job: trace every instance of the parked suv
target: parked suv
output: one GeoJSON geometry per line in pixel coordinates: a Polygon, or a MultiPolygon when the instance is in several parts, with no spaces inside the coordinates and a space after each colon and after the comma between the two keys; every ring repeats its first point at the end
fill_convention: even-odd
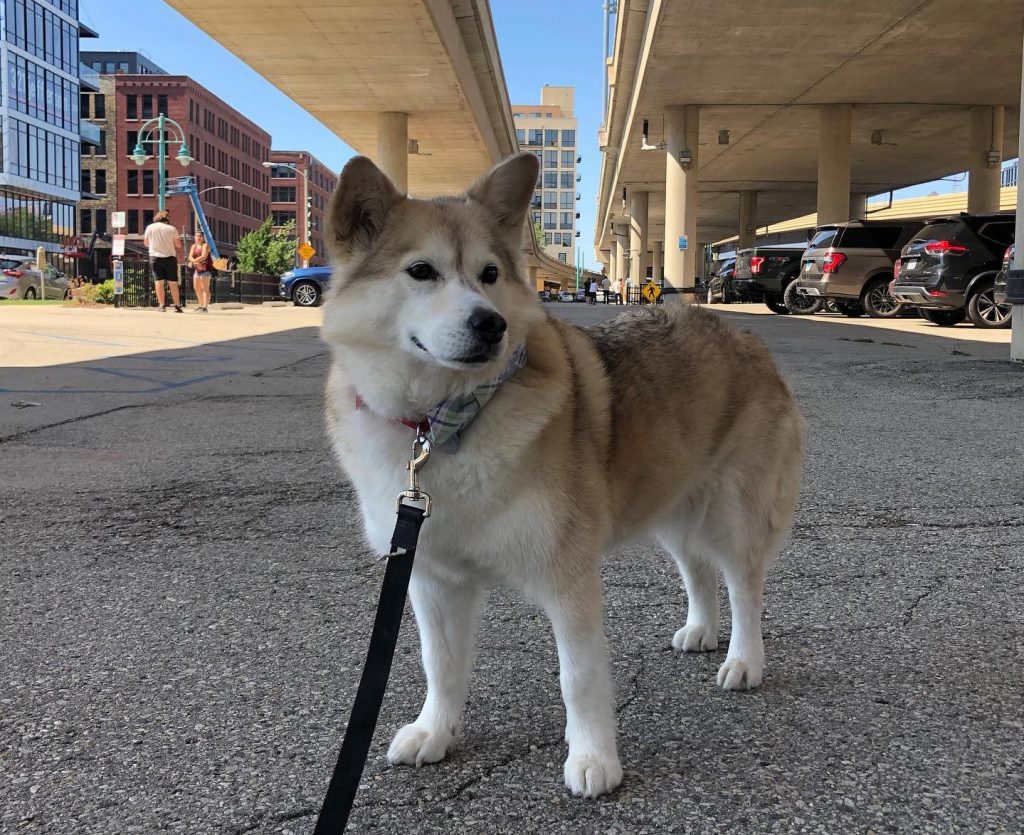
{"type": "Polygon", "coordinates": [[[845,223],[821,226],[816,229],[803,255],[801,273],[795,287],[796,293],[821,298],[833,299],[840,311],[849,316],[858,316],[865,312],[874,318],[891,318],[900,314],[902,305],[890,294],[889,285],[892,280],[894,265],[901,248],[922,226],[921,222],[850,221],[845,223]]]}
{"type": "Polygon", "coordinates": [[[730,283],[730,297],[740,301],[763,301],[769,309],[778,314],[805,314],[817,312],[824,302],[811,296],[800,296],[791,291],[787,294],[790,286],[799,274],[804,247],[779,247],[758,247],[741,250],[737,253],[734,275],[730,283]]]}
{"type": "Polygon", "coordinates": [[[1014,242],[1015,218],[1013,213],[962,214],[930,220],[902,249],[896,280],[892,283],[892,294],[900,301],[917,305],[923,317],[938,325],[953,326],[968,317],[975,326],[983,328],[1007,327],[1010,323],[1010,307],[997,305],[994,298],[994,283],[1006,250],[1014,242]]]}
{"type": "Polygon", "coordinates": [[[735,270],[735,256],[728,256],[712,263],[707,286],[707,300],[709,304],[718,302],[727,303],[731,300],[729,285],[735,270]]]}
{"type": "Polygon", "coordinates": [[[1012,314],[1012,305],[1008,305],[1006,300],[1007,280],[1012,264],[1015,252],[1015,243],[1006,250],[1003,258],[1002,267],[995,279],[994,286],[993,300],[996,305],[1008,307],[1012,314]]]}

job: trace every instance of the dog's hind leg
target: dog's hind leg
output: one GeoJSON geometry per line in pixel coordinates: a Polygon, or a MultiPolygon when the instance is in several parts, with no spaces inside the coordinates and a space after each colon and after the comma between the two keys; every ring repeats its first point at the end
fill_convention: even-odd
{"type": "Polygon", "coordinates": [[[718,647],[719,611],[718,573],[714,564],[702,557],[689,555],[677,539],[659,538],[662,545],[672,556],[677,565],[685,587],[687,599],[687,614],[685,624],[673,635],[672,644],[676,650],[689,652],[715,651],[718,647]]]}
{"type": "Polygon", "coordinates": [[[613,694],[608,670],[607,653],[602,622],[601,588],[599,570],[596,564],[585,575],[571,578],[569,587],[546,591],[541,600],[551,620],[556,640],[560,666],[560,680],[566,711],[566,736],[570,751],[563,767],[565,784],[573,794],[593,798],[614,790],[621,783],[622,771],[617,752],[613,694]]]}
{"type": "Polygon", "coordinates": [[[719,669],[717,679],[719,686],[727,690],[756,688],[761,684],[764,664],[764,650],[761,626],[766,560],[755,557],[751,559],[725,560],[723,570],[729,595],[731,614],[731,632],[727,657],[719,669]]]}
{"type": "Polygon", "coordinates": [[[473,652],[475,626],[483,590],[474,581],[456,582],[438,577],[425,568],[422,561],[416,564],[410,588],[410,594],[420,635],[423,665],[427,681],[427,693],[419,718],[399,730],[391,744],[387,756],[392,764],[420,765],[441,760],[453,745],[465,703],[473,652]]]}

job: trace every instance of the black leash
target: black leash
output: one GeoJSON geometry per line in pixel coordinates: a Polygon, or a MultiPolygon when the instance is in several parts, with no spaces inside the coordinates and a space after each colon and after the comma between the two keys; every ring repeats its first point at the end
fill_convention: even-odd
{"type": "Polygon", "coordinates": [[[396,523],[364,667],[340,751],[314,831],[314,835],[341,835],[345,830],[368,754],[390,673],[422,523],[430,512],[430,497],[419,489],[417,474],[429,455],[429,445],[419,432],[410,464],[410,488],[399,495],[396,523]],[[425,502],[423,507],[407,504],[406,500],[425,502]]]}

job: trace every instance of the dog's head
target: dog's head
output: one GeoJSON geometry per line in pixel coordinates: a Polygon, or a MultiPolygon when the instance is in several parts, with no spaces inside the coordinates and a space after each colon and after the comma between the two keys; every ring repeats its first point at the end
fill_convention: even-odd
{"type": "Polygon", "coordinates": [[[522,274],[522,237],[527,208],[537,180],[538,162],[532,153],[514,155],[493,168],[462,197],[421,200],[403,197],[384,174],[366,157],[353,158],[345,167],[330,202],[327,237],[335,269],[325,311],[323,334],[334,350],[352,349],[400,365],[412,374],[440,372],[455,386],[493,376],[524,337],[531,323],[541,316],[535,293],[522,274]]]}

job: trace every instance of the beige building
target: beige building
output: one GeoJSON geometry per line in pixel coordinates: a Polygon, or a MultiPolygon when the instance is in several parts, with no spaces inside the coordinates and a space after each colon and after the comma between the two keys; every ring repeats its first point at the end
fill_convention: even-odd
{"type": "Polygon", "coordinates": [[[556,86],[544,85],[540,104],[511,106],[519,147],[536,154],[542,166],[531,207],[531,218],[544,229],[545,252],[553,258],[573,266],[576,260],[579,176],[577,166],[580,161],[577,145],[577,121],[574,115],[574,88],[570,86],[556,86]]]}

